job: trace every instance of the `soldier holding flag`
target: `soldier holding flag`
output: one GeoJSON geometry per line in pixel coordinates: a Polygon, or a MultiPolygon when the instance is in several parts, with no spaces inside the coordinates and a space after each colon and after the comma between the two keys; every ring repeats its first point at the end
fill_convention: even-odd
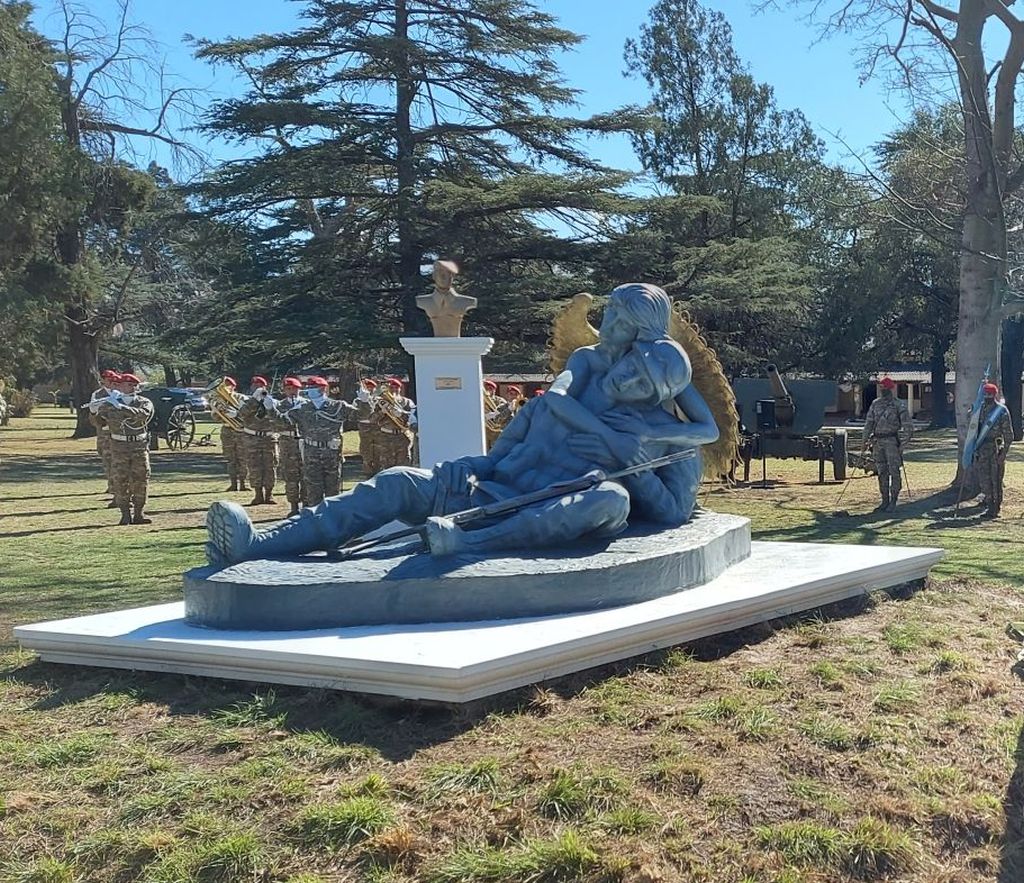
{"type": "Polygon", "coordinates": [[[999,390],[996,384],[987,381],[982,387],[983,398],[978,417],[978,431],[973,450],[974,463],[979,483],[987,504],[987,510],[983,517],[991,519],[999,516],[1002,501],[1006,456],[1014,438],[1008,409],[1002,401],[998,400],[999,390]]]}

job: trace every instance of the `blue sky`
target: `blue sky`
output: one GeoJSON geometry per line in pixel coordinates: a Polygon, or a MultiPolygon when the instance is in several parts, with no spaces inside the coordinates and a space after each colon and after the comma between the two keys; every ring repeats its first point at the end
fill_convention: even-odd
{"type": "MultiPolygon", "coordinates": [[[[748,0],[720,0],[706,5],[724,13],[733,27],[735,47],[757,79],[774,86],[780,107],[801,109],[827,145],[831,160],[858,165],[843,142],[862,155],[905,116],[907,106],[900,95],[888,93],[881,80],[861,84],[852,52],[856,45],[849,38],[817,42],[817,32],[790,7],[758,14],[748,0]]],[[[242,86],[227,73],[194,60],[183,36],[188,33],[214,39],[291,29],[301,5],[289,0],[133,0],[129,19],[146,26],[161,45],[169,70],[191,85],[208,89],[211,96],[221,97],[238,92],[242,86]]],[[[647,0],[539,0],[538,5],[559,17],[561,25],[586,37],[584,43],[560,59],[568,83],[581,90],[581,113],[593,113],[647,100],[646,84],[623,76],[622,50],[625,38],[637,35],[651,5],[647,0]]],[[[595,140],[591,151],[608,164],[625,170],[638,168],[627,138],[595,140]]],[[[37,0],[37,24],[51,35],[59,26],[54,0],[37,0]]],[[[89,0],[88,8],[97,16],[113,23],[118,9],[117,0],[89,0]]],[[[206,145],[213,161],[237,155],[237,151],[222,143],[206,145]]]]}

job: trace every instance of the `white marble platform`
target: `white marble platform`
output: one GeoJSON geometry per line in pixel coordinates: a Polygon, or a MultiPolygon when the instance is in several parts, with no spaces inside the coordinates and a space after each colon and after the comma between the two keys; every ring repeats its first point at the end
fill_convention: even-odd
{"type": "Polygon", "coordinates": [[[295,632],[230,632],[185,626],[182,602],[151,606],[16,627],[14,633],[21,644],[50,662],[164,672],[322,687],[419,699],[462,702],[695,639],[721,633],[923,577],[944,556],[941,549],[827,544],[754,542],[751,556],[708,584],[646,602],[594,612],[504,621],[356,627],[295,632]]]}

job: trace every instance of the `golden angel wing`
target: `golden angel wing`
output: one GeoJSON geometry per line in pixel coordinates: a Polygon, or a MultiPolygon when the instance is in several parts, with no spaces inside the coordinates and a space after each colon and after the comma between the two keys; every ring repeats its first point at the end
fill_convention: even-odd
{"type": "Polygon", "coordinates": [[[598,331],[588,322],[588,314],[593,301],[593,295],[584,292],[575,295],[570,303],[563,307],[553,321],[552,332],[548,347],[551,371],[556,375],[561,372],[572,353],[580,347],[595,345],[599,339],[598,331]]]}
{"type": "Polygon", "coordinates": [[[738,456],[740,438],[734,392],[716,355],[688,313],[677,304],[673,308],[670,324],[670,334],[686,351],[691,361],[693,385],[701,395],[711,410],[720,433],[719,438],[714,444],[704,446],[702,450],[705,478],[714,479],[729,473],[734,461],[738,456]]]}

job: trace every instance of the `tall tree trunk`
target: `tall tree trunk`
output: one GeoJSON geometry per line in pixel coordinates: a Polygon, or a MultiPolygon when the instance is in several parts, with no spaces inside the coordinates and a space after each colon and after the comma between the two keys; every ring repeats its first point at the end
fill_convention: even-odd
{"type": "Polygon", "coordinates": [[[164,373],[165,385],[169,387],[175,387],[179,386],[179,381],[175,369],[172,365],[164,364],[163,369],[164,373]]]}
{"type": "Polygon", "coordinates": [[[68,354],[71,373],[71,391],[72,403],[76,409],[76,427],[72,438],[85,438],[94,436],[96,431],[88,419],[88,409],[80,407],[89,401],[93,391],[98,388],[100,380],[97,369],[98,341],[97,335],[89,330],[88,325],[68,322],[68,354]]]}
{"type": "Polygon", "coordinates": [[[945,358],[949,348],[950,340],[945,337],[937,337],[933,339],[930,364],[932,395],[932,405],[931,428],[943,428],[953,425],[953,412],[947,403],[945,378],[947,372],[945,358]]]}
{"type": "Polygon", "coordinates": [[[1019,441],[1024,437],[1022,426],[1022,371],[1024,371],[1024,320],[1019,316],[1004,320],[1002,326],[1000,375],[1002,379],[1002,390],[1010,415],[1015,439],[1019,441]]]}

